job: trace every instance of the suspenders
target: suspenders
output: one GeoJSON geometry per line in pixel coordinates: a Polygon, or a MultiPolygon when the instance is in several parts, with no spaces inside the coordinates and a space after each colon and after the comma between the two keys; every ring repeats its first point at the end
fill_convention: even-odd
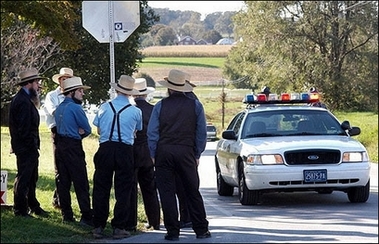
{"type": "Polygon", "coordinates": [[[124,110],[130,106],[132,105],[130,104],[129,104],[125,106],[120,110],[116,113],[116,111],[112,103],[110,102],[109,101],[110,106],[114,113],[114,117],[112,123],[111,132],[109,137],[109,141],[111,141],[114,129],[114,127],[117,119],[118,138],[118,141],[121,142],[122,142],[121,138],[120,127],[119,117],[120,113],[124,111],[124,110]]]}

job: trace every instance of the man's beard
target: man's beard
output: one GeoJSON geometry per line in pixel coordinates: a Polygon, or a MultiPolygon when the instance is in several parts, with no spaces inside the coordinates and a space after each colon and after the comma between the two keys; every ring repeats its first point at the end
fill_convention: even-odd
{"type": "Polygon", "coordinates": [[[75,103],[78,104],[82,104],[82,101],[76,98],[75,97],[74,95],[72,98],[75,103]]]}
{"type": "Polygon", "coordinates": [[[40,104],[41,106],[39,96],[37,92],[37,91],[32,88],[30,88],[29,91],[30,92],[29,95],[31,100],[38,110],[39,107],[40,109],[40,104]]]}

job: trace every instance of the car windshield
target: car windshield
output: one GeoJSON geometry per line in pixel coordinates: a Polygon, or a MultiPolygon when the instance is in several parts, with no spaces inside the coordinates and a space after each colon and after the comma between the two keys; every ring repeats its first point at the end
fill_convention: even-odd
{"type": "Polygon", "coordinates": [[[282,136],[316,135],[347,135],[342,129],[339,122],[328,111],[312,110],[292,110],[284,110],[266,111],[250,113],[246,116],[241,136],[242,139],[246,138],[257,137],[282,136]]]}

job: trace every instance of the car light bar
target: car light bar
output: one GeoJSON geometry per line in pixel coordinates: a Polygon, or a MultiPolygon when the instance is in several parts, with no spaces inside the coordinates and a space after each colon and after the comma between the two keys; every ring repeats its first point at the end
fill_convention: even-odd
{"type": "Polygon", "coordinates": [[[267,98],[265,94],[256,94],[258,95],[251,94],[247,94],[243,102],[249,104],[283,104],[304,103],[313,103],[317,102],[321,99],[320,98],[318,93],[283,93],[279,96],[276,94],[270,94],[267,98]]]}

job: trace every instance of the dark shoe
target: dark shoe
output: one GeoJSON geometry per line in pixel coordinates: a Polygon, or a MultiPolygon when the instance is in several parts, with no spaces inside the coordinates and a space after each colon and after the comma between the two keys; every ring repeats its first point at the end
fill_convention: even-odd
{"type": "Polygon", "coordinates": [[[131,236],[131,234],[127,231],[125,229],[121,229],[115,228],[113,231],[113,239],[121,239],[126,238],[131,236]]]}
{"type": "Polygon", "coordinates": [[[34,213],[36,215],[43,217],[48,217],[49,215],[49,213],[41,208],[42,207],[36,207],[38,208],[31,209],[30,213],[34,213]]]}
{"type": "Polygon", "coordinates": [[[102,232],[104,231],[102,227],[98,227],[96,228],[92,231],[92,233],[94,238],[97,239],[101,239],[105,237],[104,233],[102,232]]]}
{"type": "Polygon", "coordinates": [[[180,226],[181,230],[183,228],[191,228],[192,226],[192,222],[184,222],[180,221],[180,226]]]}
{"type": "Polygon", "coordinates": [[[165,240],[175,241],[179,240],[179,236],[178,235],[166,234],[164,238],[165,238],[165,240]]]}
{"type": "Polygon", "coordinates": [[[210,238],[211,237],[211,233],[208,231],[203,234],[197,235],[196,236],[197,239],[201,239],[210,238]]]}
{"type": "Polygon", "coordinates": [[[83,226],[94,227],[93,220],[91,219],[87,219],[82,217],[79,223],[83,226]]]}

